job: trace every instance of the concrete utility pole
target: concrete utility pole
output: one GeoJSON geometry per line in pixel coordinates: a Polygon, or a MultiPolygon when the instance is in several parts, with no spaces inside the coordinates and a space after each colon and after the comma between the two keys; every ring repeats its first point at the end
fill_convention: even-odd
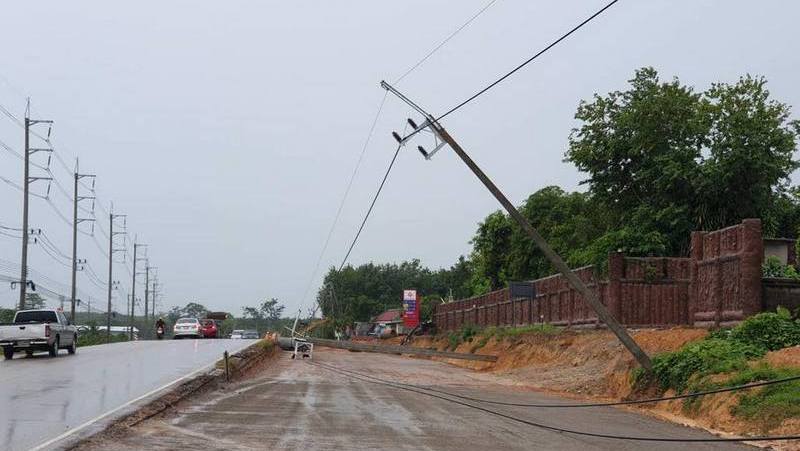
{"type": "Polygon", "coordinates": [[[153,274],[151,288],[149,292],[150,296],[150,307],[151,320],[154,321],[155,319],[155,313],[156,313],[155,309],[156,303],[155,305],[157,293],[156,291],[158,283],[158,277],[157,270],[158,268],[154,266],[150,266],[149,269],[154,271],[154,276],[153,274]]]}
{"type": "MultiPolygon", "coordinates": [[[[419,127],[409,120],[415,131],[404,139],[395,134],[400,144],[404,145],[408,139],[423,129],[428,127],[443,141],[449,145],[467,166],[506,210],[511,218],[515,220],[534,242],[553,265],[567,281],[592,307],[600,319],[614,332],[617,337],[636,359],[642,367],[649,371],[653,368],[649,357],[600,301],[595,292],[591,291],[586,285],[566,264],[563,260],[550,246],[547,242],[468,155],[464,150],[454,139],[438,122],[435,118],[384,81],[380,85],[385,89],[393,93],[425,117],[426,121],[419,127]]],[[[434,152],[428,153],[420,145],[418,148],[427,160],[434,152]]]]}
{"type": "Polygon", "coordinates": [[[107,301],[106,342],[110,343],[112,308],[112,289],[114,284],[113,277],[113,256],[116,251],[124,251],[124,249],[114,249],[114,236],[118,234],[122,234],[126,233],[125,230],[118,232],[114,232],[114,220],[118,218],[124,218],[126,215],[114,214],[113,211],[113,204],[109,216],[109,238],[108,261],[108,284],[107,301]]]}
{"type": "Polygon", "coordinates": [[[50,180],[50,177],[30,177],[30,156],[39,151],[52,152],[52,149],[44,148],[30,148],[30,126],[42,123],[52,124],[51,120],[34,120],[30,119],[30,101],[28,99],[24,121],[24,166],[23,189],[23,207],[22,230],[21,269],[20,282],[19,310],[25,310],[26,295],[28,280],[28,266],[27,262],[28,258],[29,222],[29,210],[30,184],[37,180],[50,180]]]}
{"type": "Polygon", "coordinates": [[[149,291],[150,293],[149,286],[149,272],[151,268],[148,261],[145,268],[145,293],[144,316],[146,320],[149,316],[148,315],[149,291]]]}
{"type": "Polygon", "coordinates": [[[78,226],[81,222],[88,221],[94,221],[94,219],[88,218],[78,218],[78,205],[81,200],[90,199],[94,199],[94,196],[79,196],[79,179],[86,177],[94,178],[96,175],[86,174],[80,174],[78,160],[76,159],[74,175],[73,217],[72,256],[71,287],[71,303],[70,318],[73,323],[75,322],[76,304],[76,280],[77,266],[79,262],[77,258],[77,244],[78,226]]]}
{"type": "Polygon", "coordinates": [[[131,292],[130,296],[129,315],[129,340],[133,341],[133,334],[135,307],[136,272],[137,250],[139,245],[135,236],[133,247],[132,278],[131,292]]]}

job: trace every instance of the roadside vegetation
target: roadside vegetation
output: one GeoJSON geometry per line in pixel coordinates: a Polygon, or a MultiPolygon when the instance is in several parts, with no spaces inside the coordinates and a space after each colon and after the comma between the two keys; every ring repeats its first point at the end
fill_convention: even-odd
{"type": "Polygon", "coordinates": [[[466,324],[459,329],[445,334],[448,344],[447,350],[454,350],[463,343],[474,343],[470,349],[470,353],[474,353],[485,346],[493,338],[499,341],[507,340],[514,341],[525,335],[539,334],[552,335],[556,334],[562,329],[548,324],[544,324],[514,327],[499,327],[493,326],[482,328],[473,324],[466,324]]]}
{"type": "MultiPolygon", "coordinates": [[[[107,344],[106,337],[106,332],[103,330],[98,330],[96,323],[90,323],[88,331],[79,331],[77,347],[83,347],[107,344]]],[[[128,336],[124,334],[112,334],[110,337],[110,342],[112,343],[128,341],[128,336]]]]}
{"type": "Polygon", "coordinates": [[[795,280],[800,280],[800,274],[794,266],[782,263],[782,262],[777,256],[768,256],[762,266],[762,277],[794,279],[795,280]]]}
{"type": "MultiPolygon", "coordinates": [[[[751,317],[734,328],[717,330],[702,340],[688,344],[679,350],[658,355],[653,358],[654,370],[650,375],[637,368],[633,375],[633,383],[639,391],[655,386],[661,391],[673,390],[677,393],[686,393],[740,385],[760,381],[767,381],[800,375],[800,366],[792,367],[773,366],[762,359],[768,352],[800,345],[800,320],[786,309],[780,307],[777,312],[765,312],[751,317]]],[[[738,401],[731,411],[733,415],[754,421],[765,430],[773,428],[786,419],[800,417],[800,380],[739,392],[738,401]]],[[[702,397],[687,399],[684,403],[685,409],[696,409],[704,401],[702,397]]]]}

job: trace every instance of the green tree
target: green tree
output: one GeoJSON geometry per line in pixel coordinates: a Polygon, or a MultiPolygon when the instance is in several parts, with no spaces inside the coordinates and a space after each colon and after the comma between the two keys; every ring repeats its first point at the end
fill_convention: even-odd
{"type": "Polygon", "coordinates": [[[25,297],[25,305],[26,309],[42,309],[46,307],[46,300],[40,295],[38,293],[26,292],[25,297]]]}
{"type": "Polygon", "coordinates": [[[764,78],[744,77],[734,84],[718,83],[700,94],[676,79],[662,83],[654,69],[644,68],[637,71],[627,91],[616,91],[580,104],[575,117],[583,123],[571,133],[566,159],[588,174],[589,194],[609,218],[607,233],[584,252],[595,254],[621,249],[629,253],[683,255],[687,252],[690,232],[697,229],[710,230],[735,224],[747,217],[764,217],[767,234],[790,230],[796,235],[798,212],[797,203],[788,191],[788,176],[798,166],[793,157],[800,126],[789,118],[789,106],[770,99],[764,78]]]}
{"type": "Polygon", "coordinates": [[[471,241],[473,248],[471,256],[474,267],[472,286],[474,292],[479,293],[499,289],[505,285],[507,278],[504,270],[507,262],[507,257],[511,250],[511,243],[512,227],[510,219],[500,211],[496,211],[485,218],[483,222],[479,223],[477,232],[471,241]]]}
{"type": "MultiPolygon", "coordinates": [[[[697,192],[703,204],[697,214],[697,224],[707,229],[721,228],[749,217],[765,217],[773,221],[776,211],[787,207],[785,201],[790,199],[788,194],[789,174],[799,167],[793,156],[800,127],[800,122],[790,119],[790,106],[771,99],[763,77],[752,77],[747,75],[734,84],[716,83],[706,92],[703,105],[710,127],[707,138],[708,156],[704,159],[697,192]]],[[[768,234],[774,233],[786,225],[779,222],[765,222],[768,234]]]]}
{"type": "Polygon", "coordinates": [[[167,314],[171,322],[174,323],[178,318],[187,317],[204,318],[209,310],[201,304],[193,302],[189,302],[185,307],[173,307],[167,314]]]}

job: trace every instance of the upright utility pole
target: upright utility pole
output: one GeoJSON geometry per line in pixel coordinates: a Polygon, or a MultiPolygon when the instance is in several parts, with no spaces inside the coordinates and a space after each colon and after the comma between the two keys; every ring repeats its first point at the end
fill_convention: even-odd
{"type": "MultiPolygon", "coordinates": [[[[383,88],[393,93],[421,114],[426,119],[420,128],[409,119],[409,123],[414,128],[414,132],[405,138],[401,138],[395,133],[397,139],[401,146],[405,144],[409,138],[426,128],[430,128],[436,136],[449,145],[459,157],[507,211],[510,217],[516,221],[553,265],[567,281],[590,305],[599,317],[615,334],[622,343],[637,360],[642,367],[649,371],[653,368],[649,357],[600,301],[596,293],[590,290],[586,285],[567,265],[560,256],[550,246],[547,242],[468,155],[465,151],[439,123],[435,118],[395,89],[386,82],[380,82],[383,88]]],[[[425,158],[429,159],[432,154],[420,146],[418,148],[425,158]]]]}
{"type": "Polygon", "coordinates": [[[137,243],[137,239],[135,237],[133,248],[133,258],[132,281],[132,289],[130,311],[130,322],[129,339],[132,340],[133,338],[133,331],[135,311],[136,296],[135,298],[136,290],[136,279],[137,273],[136,269],[137,261],[142,259],[137,258],[137,252],[138,248],[142,247],[146,247],[146,244],[141,244],[137,243]]]}
{"type": "Polygon", "coordinates": [[[151,268],[148,261],[145,268],[145,296],[144,311],[144,315],[145,319],[149,318],[148,314],[149,300],[149,273],[151,268]]]}
{"type": "Polygon", "coordinates": [[[114,237],[118,234],[124,234],[125,230],[118,232],[114,232],[114,220],[118,218],[124,218],[126,215],[114,214],[113,211],[113,204],[109,216],[109,238],[108,261],[108,278],[107,301],[106,343],[110,343],[111,327],[112,305],[112,288],[114,284],[113,277],[113,257],[115,252],[120,251],[124,251],[124,249],[114,249],[114,237]]]}
{"type": "Polygon", "coordinates": [[[28,257],[29,221],[29,189],[30,185],[33,181],[45,179],[49,181],[50,177],[30,177],[30,156],[34,153],[41,151],[52,152],[52,149],[42,148],[38,149],[30,147],[30,127],[36,124],[43,123],[52,124],[51,120],[34,120],[30,119],[30,101],[28,100],[24,121],[24,167],[23,190],[23,207],[22,230],[21,267],[20,282],[19,310],[25,310],[25,302],[28,279],[28,267],[27,263],[28,257]]]}
{"type": "Polygon", "coordinates": [[[156,294],[157,296],[156,289],[157,284],[158,286],[157,271],[158,268],[154,266],[150,266],[148,270],[154,271],[152,278],[151,276],[152,281],[150,285],[149,298],[150,296],[150,310],[151,320],[155,321],[155,308],[156,294]]]}
{"type": "Polygon", "coordinates": [[[76,304],[76,277],[78,261],[77,256],[77,244],[78,226],[81,222],[88,221],[94,221],[94,219],[88,218],[78,218],[78,205],[81,200],[88,199],[94,199],[94,196],[79,196],[79,179],[86,177],[94,178],[95,175],[79,173],[79,164],[77,158],[76,161],[74,175],[73,217],[72,256],[71,287],[71,303],[70,318],[73,323],[75,322],[76,304]]]}

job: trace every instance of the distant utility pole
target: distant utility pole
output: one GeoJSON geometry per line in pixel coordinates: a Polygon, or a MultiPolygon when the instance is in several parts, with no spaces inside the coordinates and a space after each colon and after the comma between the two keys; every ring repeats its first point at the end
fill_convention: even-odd
{"type": "Polygon", "coordinates": [[[118,218],[125,218],[127,215],[115,214],[113,212],[113,204],[109,216],[109,239],[108,262],[108,286],[107,301],[106,342],[110,343],[111,327],[112,305],[112,289],[114,284],[113,277],[113,257],[115,252],[123,251],[126,249],[114,249],[114,238],[116,234],[125,234],[125,225],[123,225],[123,230],[118,232],[114,232],[114,220],[118,218]]]}
{"type": "Polygon", "coordinates": [[[145,294],[144,315],[145,319],[149,318],[148,314],[149,292],[149,273],[151,268],[148,261],[145,268],[145,294]]]}
{"type": "Polygon", "coordinates": [[[137,249],[141,247],[146,247],[146,245],[137,243],[137,239],[135,237],[133,248],[133,258],[132,281],[132,289],[130,310],[129,333],[129,339],[133,341],[133,333],[135,310],[136,296],[135,298],[136,288],[136,274],[137,276],[136,267],[137,261],[140,260],[137,256],[137,249]]]}
{"type": "MultiPolygon", "coordinates": [[[[404,145],[409,138],[428,127],[440,139],[451,147],[460,158],[506,210],[539,248],[542,252],[567,281],[590,305],[599,317],[615,334],[622,343],[637,360],[642,367],[649,371],[653,368],[649,357],[600,301],[596,293],[590,290],[586,285],[567,265],[540,234],[468,155],[465,151],[439,123],[435,118],[383,80],[381,86],[394,94],[418,112],[425,118],[425,122],[419,126],[409,119],[409,123],[415,131],[403,139],[397,133],[393,133],[400,145],[404,145]]],[[[431,152],[427,152],[421,145],[417,148],[427,160],[443,146],[437,140],[437,146],[431,152]]]]}
{"type": "Polygon", "coordinates": [[[152,320],[155,320],[156,312],[156,307],[157,299],[158,293],[159,295],[158,288],[159,284],[157,274],[154,277],[154,279],[152,287],[152,320]]]}
{"type": "Polygon", "coordinates": [[[76,282],[76,274],[78,269],[77,248],[78,225],[82,222],[87,221],[94,221],[94,219],[88,218],[78,218],[78,205],[80,201],[89,199],[94,200],[95,196],[79,196],[79,180],[83,178],[92,178],[94,183],[95,175],[89,174],[80,174],[78,160],[76,160],[74,175],[73,217],[72,256],[71,287],[71,303],[70,318],[73,323],[75,322],[76,302],[76,293],[77,289],[76,282]]]}
{"type": "Polygon", "coordinates": [[[29,188],[31,183],[37,180],[50,180],[50,177],[30,177],[30,156],[38,151],[52,152],[51,148],[30,148],[30,126],[43,123],[52,124],[52,120],[34,120],[30,119],[30,101],[28,98],[24,121],[24,166],[23,189],[23,208],[22,231],[21,268],[20,283],[19,310],[25,310],[26,292],[28,282],[28,267],[27,262],[28,258],[29,212],[29,188]]]}

